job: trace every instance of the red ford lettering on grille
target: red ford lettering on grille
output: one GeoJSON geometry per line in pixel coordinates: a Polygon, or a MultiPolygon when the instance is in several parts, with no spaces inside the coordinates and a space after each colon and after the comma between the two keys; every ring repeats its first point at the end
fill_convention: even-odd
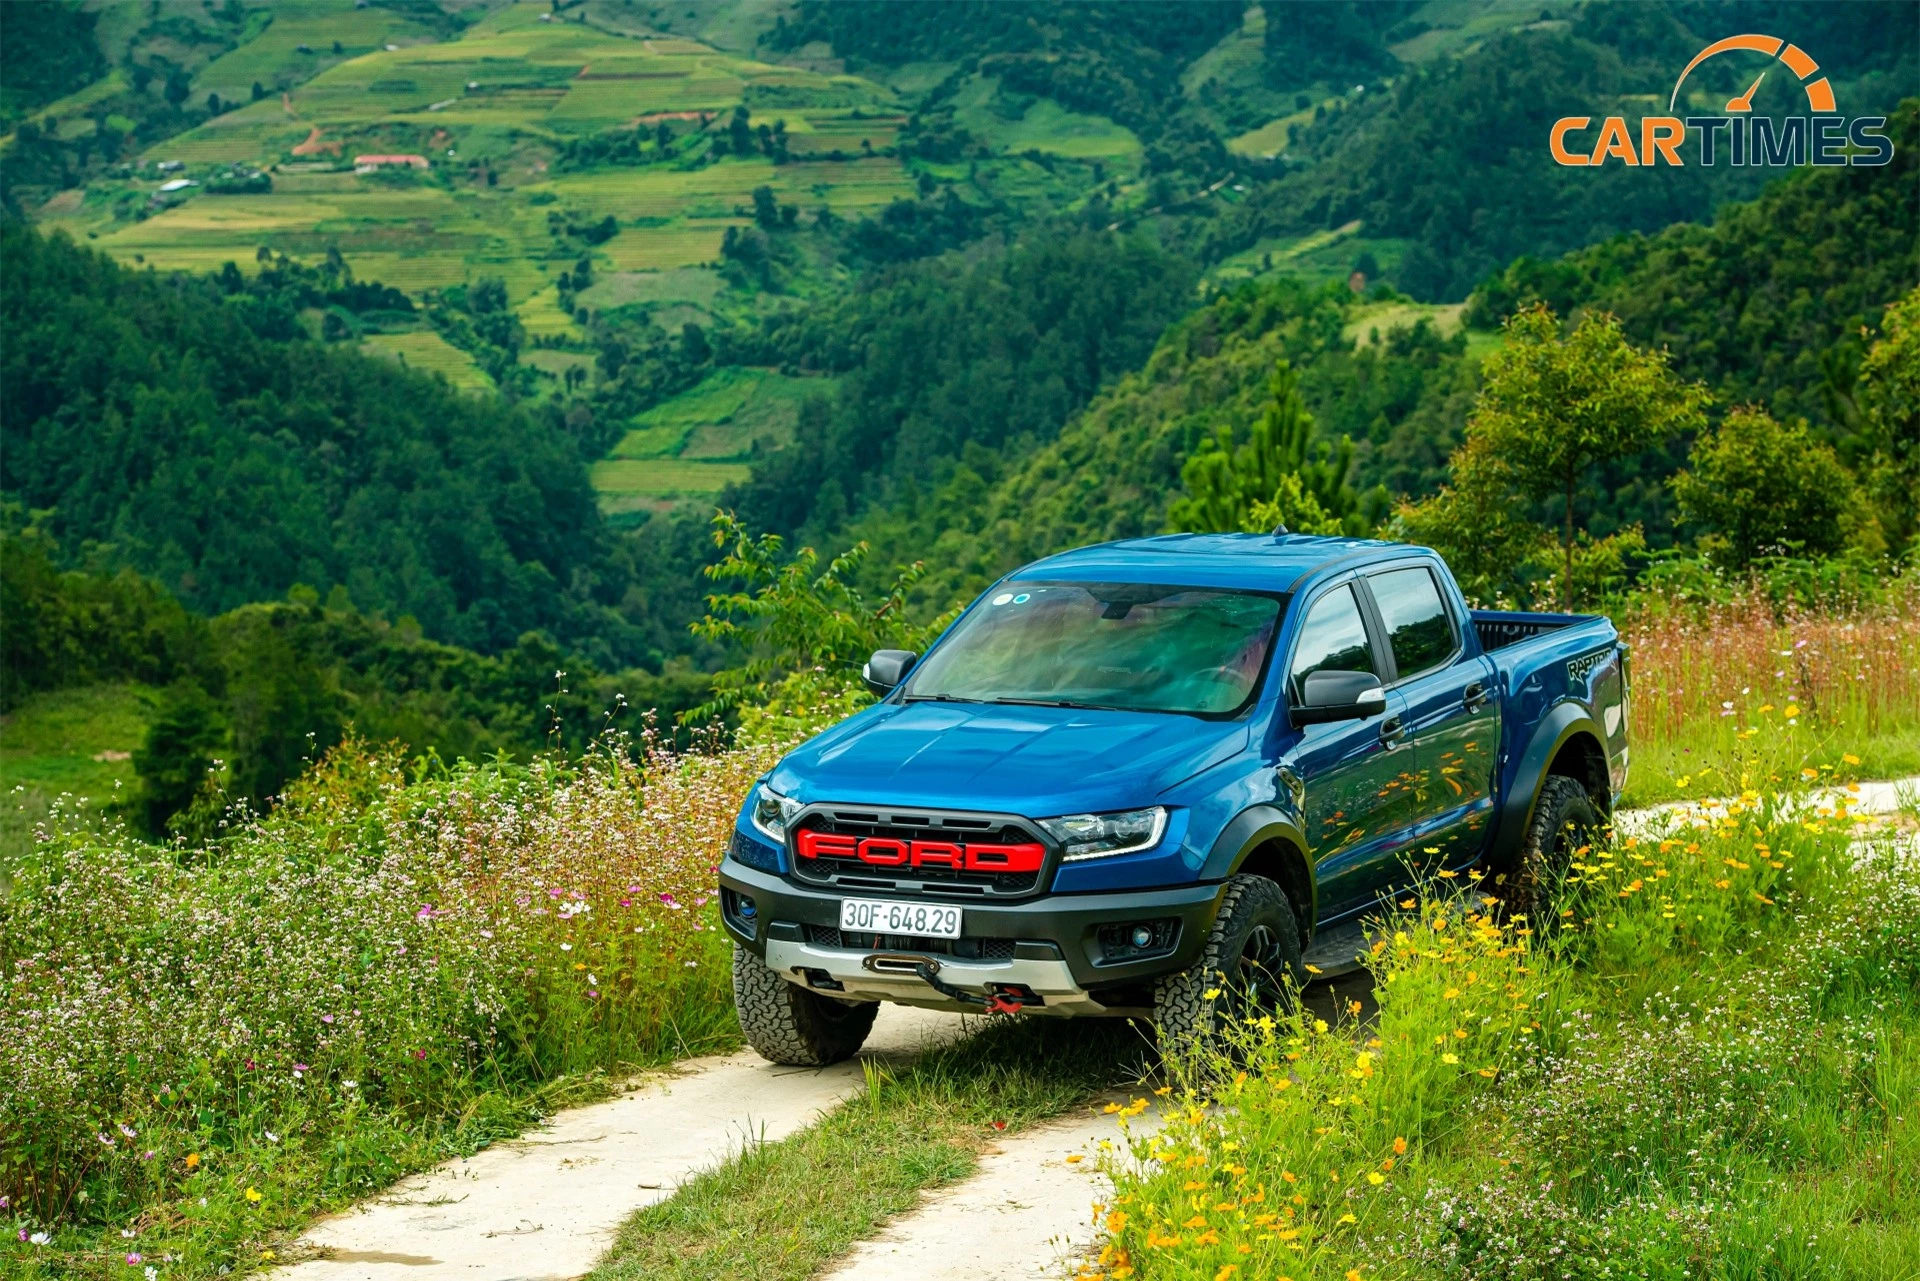
{"type": "Polygon", "coordinates": [[[1038,872],[1044,863],[1045,849],[1039,842],[996,844],[911,840],[887,837],[856,838],[850,835],[802,830],[797,833],[797,852],[801,858],[855,859],[876,866],[939,867],[985,873],[1015,873],[1038,872]]]}

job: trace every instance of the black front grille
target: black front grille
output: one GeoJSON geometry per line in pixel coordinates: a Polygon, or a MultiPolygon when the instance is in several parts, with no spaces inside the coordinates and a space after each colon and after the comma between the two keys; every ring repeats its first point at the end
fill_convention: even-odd
{"type": "Polygon", "coordinates": [[[808,942],[822,948],[868,952],[891,951],[947,955],[964,960],[1008,961],[1014,958],[1015,940],[1000,938],[965,938],[953,940],[845,931],[829,926],[809,925],[805,927],[808,942]]]}
{"type": "MultiPolygon", "coordinates": [[[[932,866],[895,869],[842,858],[793,859],[795,877],[806,882],[854,890],[873,890],[922,894],[950,898],[1013,897],[1030,894],[1041,888],[1053,860],[1050,854],[1046,865],[1036,872],[988,872],[932,866]]],[[[1022,821],[1001,815],[924,811],[904,812],[825,807],[804,813],[795,826],[809,830],[864,839],[874,837],[966,843],[1005,844],[1046,843],[1040,834],[1022,821]]]]}

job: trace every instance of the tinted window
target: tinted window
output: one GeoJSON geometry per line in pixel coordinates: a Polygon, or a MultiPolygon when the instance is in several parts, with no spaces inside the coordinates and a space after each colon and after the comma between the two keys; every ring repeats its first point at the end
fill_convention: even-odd
{"type": "Polygon", "coordinates": [[[1378,674],[1367,633],[1351,587],[1342,586],[1321,597],[1310,609],[1297,646],[1290,675],[1296,692],[1305,676],[1320,670],[1371,672],[1378,674]]]}
{"type": "Polygon", "coordinates": [[[1400,679],[1432,669],[1450,658],[1456,646],[1453,624],[1431,572],[1423,566],[1390,571],[1371,576],[1368,580],[1388,636],[1400,679]]]}
{"type": "Polygon", "coordinates": [[[1057,703],[1124,710],[1212,715],[1233,713],[1250,699],[1265,667],[1284,602],[1279,596],[1165,585],[1013,582],[970,611],[911,678],[905,698],[989,702],[1057,703]]]}

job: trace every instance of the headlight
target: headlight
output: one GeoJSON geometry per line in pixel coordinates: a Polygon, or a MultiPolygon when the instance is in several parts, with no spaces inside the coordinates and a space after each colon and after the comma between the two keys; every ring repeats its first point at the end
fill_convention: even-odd
{"type": "Polygon", "coordinates": [[[765,783],[755,787],[750,814],[753,826],[777,843],[784,845],[787,824],[802,808],[801,803],[773,792],[765,783]]]}
{"type": "Polygon", "coordinates": [[[1163,806],[1102,815],[1086,814],[1040,820],[1039,825],[1064,845],[1063,859],[1069,861],[1127,853],[1149,848],[1158,843],[1164,831],[1167,813],[1163,806]]]}

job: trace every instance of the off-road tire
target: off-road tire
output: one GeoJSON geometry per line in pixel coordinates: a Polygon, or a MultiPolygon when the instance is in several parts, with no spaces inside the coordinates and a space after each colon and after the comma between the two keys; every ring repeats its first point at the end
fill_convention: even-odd
{"type": "Polygon", "coordinates": [[[814,992],[788,981],[770,968],[751,950],[735,945],[732,976],[738,1018],[746,1041],[763,1057],[777,1064],[821,1067],[850,1058],[860,1049],[873,1026],[879,1003],[846,1003],[814,992]]]}
{"type": "Polygon", "coordinates": [[[1557,905],[1575,851],[1600,839],[1605,822],[1585,788],[1574,778],[1552,774],[1544,780],[1515,865],[1492,878],[1491,889],[1510,919],[1523,916],[1536,932],[1546,932],[1558,924],[1557,905]]]}
{"type": "Polygon", "coordinates": [[[1229,879],[1219,910],[1198,959],[1189,969],[1161,978],[1155,988],[1155,1019],[1164,1051],[1218,1048],[1229,1023],[1286,1008],[1305,979],[1299,927],[1291,904],[1278,883],[1264,877],[1242,873],[1229,879]]]}

